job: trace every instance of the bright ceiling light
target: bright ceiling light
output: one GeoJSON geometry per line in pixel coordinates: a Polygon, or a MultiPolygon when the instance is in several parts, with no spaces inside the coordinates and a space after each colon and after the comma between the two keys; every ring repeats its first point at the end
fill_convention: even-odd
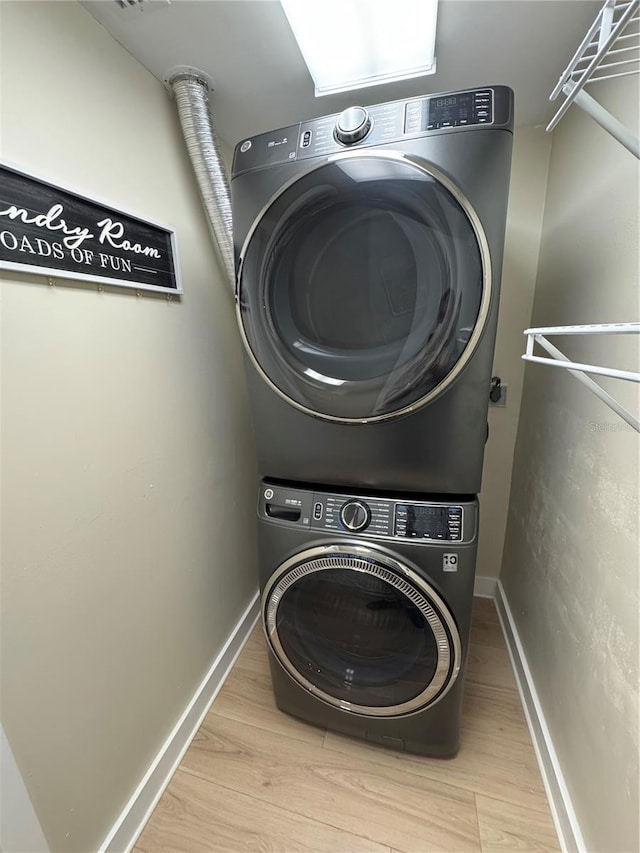
{"type": "Polygon", "coordinates": [[[315,95],[319,96],[436,73],[436,62],[434,54],[437,10],[437,0],[281,0],[282,6],[315,84],[315,95]]]}

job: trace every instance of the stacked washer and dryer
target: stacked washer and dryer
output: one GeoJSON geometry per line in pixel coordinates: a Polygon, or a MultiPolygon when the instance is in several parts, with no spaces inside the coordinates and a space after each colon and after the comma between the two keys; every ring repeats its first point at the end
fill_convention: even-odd
{"type": "Polygon", "coordinates": [[[275,700],[283,711],[325,728],[409,751],[443,757],[457,753],[465,661],[468,648],[478,534],[478,507],[496,326],[512,144],[513,94],[507,87],[495,86],[349,110],[247,139],[236,147],[231,185],[237,268],[237,312],[244,345],[260,472],[258,516],[262,617],[268,644],[275,700]]]}

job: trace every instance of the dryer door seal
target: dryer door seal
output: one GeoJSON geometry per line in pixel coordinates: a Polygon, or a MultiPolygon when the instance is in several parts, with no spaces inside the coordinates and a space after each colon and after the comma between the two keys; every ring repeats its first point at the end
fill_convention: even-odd
{"type": "Polygon", "coordinates": [[[258,372],[273,390],[297,408],[323,419],[344,422],[374,422],[396,417],[418,408],[442,393],[456,378],[473,353],[484,329],[491,297],[491,268],[487,242],[476,213],[453,182],[428,164],[405,155],[370,151],[336,155],[288,184],[265,207],[251,229],[241,254],[238,282],[238,317],[245,346],[258,372]]]}
{"type": "Polygon", "coordinates": [[[294,679],[316,697],[347,712],[370,717],[393,717],[413,713],[439,701],[452,686],[460,670],[461,644],[455,621],[441,597],[416,571],[383,553],[364,545],[323,545],[300,553],[283,564],[273,576],[263,596],[263,618],[268,641],[278,661],[294,679]]]}

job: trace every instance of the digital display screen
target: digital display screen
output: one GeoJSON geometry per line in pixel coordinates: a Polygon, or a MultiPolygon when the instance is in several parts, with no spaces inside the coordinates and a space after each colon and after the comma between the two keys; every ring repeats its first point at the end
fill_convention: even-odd
{"type": "Polygon", "coordinates": [[[403,538],[457,541],[462,541],[462,507],[421,504],[396,504],[395,513],[394,535],[403,538]]]}
{"type": "Polygon", "coordinates": [[[473,124],[493,123],[493,96],[491,90],[474,90],[472,91],[421,99],[407,102],[405,110],[405,120],[404,127],[405,133],[414,133],[430,130],[462,126],[473,124]]]}
{"type": "Polygon", "coordinates": [[[447,507],[424,505],[407,505],[401,504],[396,506],[395,527],[395,533],[404,537],[413,538],[449,538],[449,515],[447,507]]]}
{"type": "Polygon", "coordinates": [[[447,508],[431,506],[409,506],[407,514],[407,533],[411,536],[421,538],[427,536],[434,537],[447,531],[447,508]]]}
{"type": "Polygon", "coordinates": [[[469,93],[465,93],[460,95],[429,99],[428,104],[428,117],[429,121],[437,120],[440,121],[449,118],[453,120],[463,116],[470,118],[473,111],[473,96],[469,93]]]}
{"type": "Polygon", "coordinates": [[[444,107],[453,106],[457,104],[457,97],[453,96],[449,96],[451,97],[439,98],[435,99],[435,107],[444,107]]]}

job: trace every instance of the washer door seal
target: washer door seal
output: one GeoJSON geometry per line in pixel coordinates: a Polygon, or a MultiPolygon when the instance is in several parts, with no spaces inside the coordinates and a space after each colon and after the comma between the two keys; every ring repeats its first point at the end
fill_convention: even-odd
{"type": "Polygon", "coordinates": [[[241,253],[237,293],[237,312],[244,343],[256,369],[273,390],[295,407],[320,418],[347,423],[375,422],[395,417],[418,408],[442,393],[456,378],[478,345],[487,318],[491,296],[491,268],[487,241],[476,213],[454,183],[431,165],[403,154],[369,151],[338,154],[288,183],[270,200],[253,224],[241,253]]]}
{"type": "Polygon", "coordinates": [[[354,714],[371,717],[395,717],[414,713],[440,700],[455,683],[461,664],[461,642],[454,619],[441,597],[416,571],[377,549],[358,544],[332,544],[311,548],[296,555],[282,564],[272,577],[263,595],[263,619],[268,642],[278,661],[295,681],[315,696],[328,704],[354,714]]]}

